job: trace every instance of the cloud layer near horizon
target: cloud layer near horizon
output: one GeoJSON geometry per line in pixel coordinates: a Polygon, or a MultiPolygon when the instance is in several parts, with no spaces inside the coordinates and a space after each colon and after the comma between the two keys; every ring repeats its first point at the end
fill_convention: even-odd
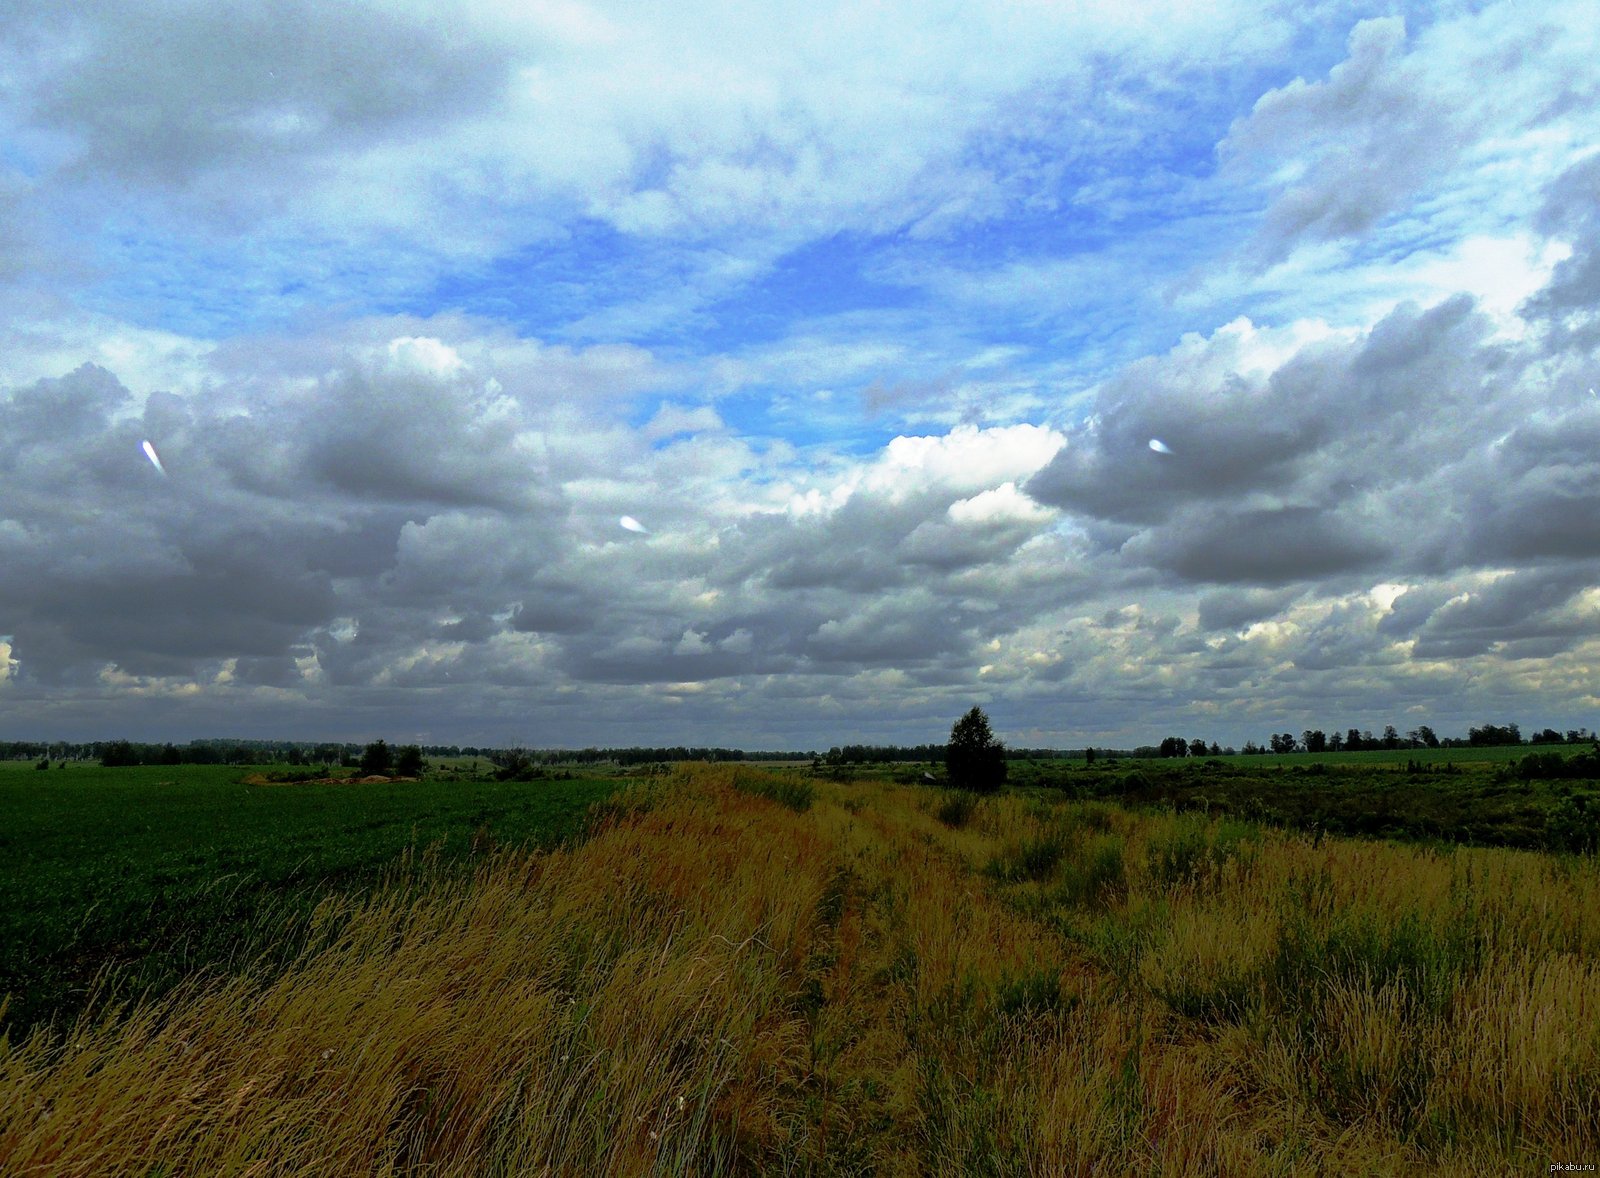
{"type": "Polygon", "coordinates": [[[290,735],[532,744],[719,743],[774,747],[939,739],[964,707],[984,702],[1004,737],[1027,744],[1139,743],[1173,730],[1231,743],[1313,725],[1460,728],[1487,720],[1593,727],[1600,700],[1600,161],[1586,133],[1600,115],[1600,31],[1589,7],[1448,6],[1368,19],[1359,6],[1124,17],[1019,11],[985,22],[883,8],[842,32],[809,10],[757,22],[677,10],[669,21],[572,4],[443,19],[401,6],[150,6],[16,9],[4,52],[0,200],[0,706],[12,735],[290,735]]]}

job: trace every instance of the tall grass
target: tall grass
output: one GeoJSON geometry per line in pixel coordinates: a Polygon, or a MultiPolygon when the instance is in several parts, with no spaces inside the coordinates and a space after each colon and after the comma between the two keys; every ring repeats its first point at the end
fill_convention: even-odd
{"type": "Polygon", "coordinates": [[[1135,816],[1098,804],[1044,807],[1002,794],[951,821],[944,799],[910,787],[819,782],[803,797],[784,779],[727,766],[689,768],[610,803],[585,843],[548,854],[497,853],[474,876],[392,888],[328,917],[329,932],[284,972],[261,978],[196,978],[169,1000],[85,1019],[68,1034],[0,1043],[0,1169],[8,1173],[740,1173],[1215,1174],[1512,1172],[1600,1155],[1600,874],[1594,861],[1501,851],[1440,852],[1296,836],[1182,816],[1135,816]]]}

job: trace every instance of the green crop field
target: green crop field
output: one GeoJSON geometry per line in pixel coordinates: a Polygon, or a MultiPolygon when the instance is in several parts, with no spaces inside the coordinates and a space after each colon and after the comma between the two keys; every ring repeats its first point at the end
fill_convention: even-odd
{"type": "Polygon", "coordinates": [[[98,977],[105,998],[157,994],[200,967],[237,967],[253,959],[288,960],[304,943],[313,909],[330,894],[353,894],[400,872],[405,851],[437,868],[467,862],[492,845],[548,846],[580,832],[589,806],[617,784],[600,778],[522,782],[433,779],[382,784],[245,784],[260,769],[200,765],[105,768],[87,762],[39,772],[28,762],[3,762],[0,771],[0,994],[9,995],[4,1021],[13,1031],[81,1011],[98,977]]]}

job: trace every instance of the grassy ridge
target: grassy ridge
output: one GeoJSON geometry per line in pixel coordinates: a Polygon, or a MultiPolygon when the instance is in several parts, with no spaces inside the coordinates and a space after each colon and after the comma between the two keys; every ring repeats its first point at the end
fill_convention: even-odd
{"type": "Polygon", "coordinates": [[[110,769],[84,764],[60,770],[0,773],[0,994],[10,994],[6,1022],[17,1028],[51,1017],[71,1017],[87,1001],[97,979],[111,996],[158,992],[199,968],[262,955],[293,956],[311,912],[330,890],[368,888],[392,871],[401,851],[430,852],[437,864],[462,860],[494,843],[546,845],[579,831],[586,808],[616,785],[600,780],[517,783],[478,781],[268,785],[244,784],[250,770],[219,766],[153,766],[110,769]],[[116,980],[101,976],[109,968],[121,971],[116,980]]]}
{"type": "Polygon", "coordinates": [[[46,1172],[819,1173],[1518,1173],[1600,1153],[1600,864],[1515,851],[1423,848],[1305,837],[1230,819],[1129,813],[1098,802],[1008,795],[955,806],[930,789],[814,782],[803,794],[742,767],[693,768],[611,801],[593,838],[550,855],[498,854],[476,872],[353,902],[336,936],[270,979],[202,980],[176,998],[72,1034],[0,1043],[0,1168],[46,1172]]]}

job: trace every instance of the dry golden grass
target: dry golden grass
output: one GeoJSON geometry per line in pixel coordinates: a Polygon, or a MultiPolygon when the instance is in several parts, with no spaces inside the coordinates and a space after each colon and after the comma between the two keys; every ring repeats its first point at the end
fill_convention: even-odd
{"type": "Polygon", "coordinates": [[[328,937],[273,978],[199,978],[162,1004],[88,1019],[65,1035],[0,1043],[0,1172],[21,1174],[935,1173],[1062,1174],[1511,1173],[1600,1157],[1600,880],[1595,863],[1500,851],[1435,851],[1295,836],[1009,796],[984,799],[966,815],[919,788],[816,783],[815,795],[736,766],[690,768],[621,800],[583,845],[547,855],[495,855],[471,880],[396,889],[327,913],[328,937]]]}

